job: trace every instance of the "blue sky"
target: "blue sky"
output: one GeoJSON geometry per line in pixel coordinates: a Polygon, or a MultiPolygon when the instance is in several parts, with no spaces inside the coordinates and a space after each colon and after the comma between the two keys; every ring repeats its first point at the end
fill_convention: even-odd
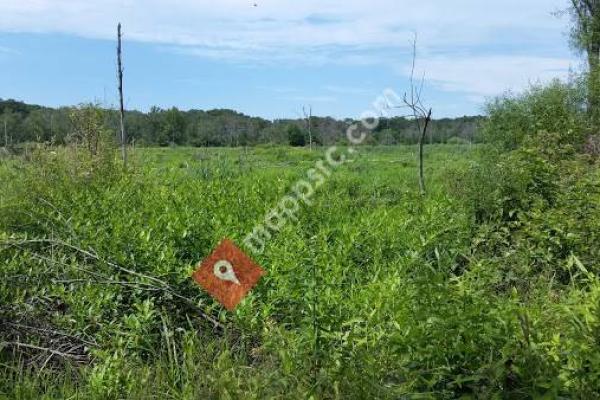
{"type": "Polygon", "coordinates": [[[314,114],[338,117],[358,117],[384,89],[391,88],[400,94],[407,90],[411,61],[411,43],[414,33],[418,34],[417,73],[426,78],[425,101],[432,106],[436,117],[481,114],[485,99],[507,90],[520,91],[530,83],[563,76],[581,68],[581,60],[567,47],[568,18],[552,15],[567,6],[567,0],[512,0],[492,1],[470,0],[434,0],[417,2],[401,0],[250,0],[102,0],[0,0],[0,97],[53,106],[68,105],[97,100],[109,106],[117,103],[115,76],[115,37],[117,21],[122,21],[124,31],[125,95],[127,108],[146,110],[151,106],[207,109],[230,108],[249,114],[271,118],[292,118],[301,116],[302,107],[311,105],[314,114]]]}

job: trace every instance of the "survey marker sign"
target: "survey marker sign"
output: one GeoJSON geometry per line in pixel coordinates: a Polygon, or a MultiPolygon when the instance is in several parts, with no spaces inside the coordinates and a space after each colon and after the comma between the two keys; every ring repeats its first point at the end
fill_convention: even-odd
{"type": "Polygon", "coordinates": [[[229,310],[233,310],[246,295],[258,282],[261,276],[265,274],[264,270],[252,260],[230,240],[224,239],[210,255],[199,264],[197,269],[193,275],[193,279],[198,283],[212,296],[222,304],[229,310]]]}

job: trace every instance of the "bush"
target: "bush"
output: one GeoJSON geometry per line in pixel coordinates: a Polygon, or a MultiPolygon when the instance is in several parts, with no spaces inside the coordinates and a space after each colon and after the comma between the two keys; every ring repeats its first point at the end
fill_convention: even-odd
{"type": "Polygon", "coordinates": [[[585,101],[583,92],[577,84],[566,84],[556,80],[548,85],[535,85],[525,92],[519,95],[507,94],[492,101],[486,106],[488,118],[483,125],[483,134],[485,141],[503,151],[508,151],[516,149],[521,146],[526,138],[535,139],[540,132],[553,132],[560,133],[561,143],[581,143],[587,125],[585,111],[585,101]]]}
{"type": "Polygon", "coordinates": [[[68,143],[76,145],[81,145],[88,150],[91,156],[95,156],[100,152],[112,149],[114,147],[113,136],[113,132],[106,128],[105,123],[106,118],[105,111],[97,105],[91,103],[78,106],[80,107],[73,108],[69,114],[72,129],[68,139],[68,143]]]}
{"type": "Polygon", "coordinates": [[[600,182],[597,167],[589,163],[582,151],[594,148],[588,144],[584,149],[582,139],[588,130],[582,102],[578,88],[555,81],[547,86],[535,86],[522,95],[510,95],[494,100],[488,107],[489,117],[484,130],[489,143],[478,160],[453,173],[452,190],[470,211],[473,218],[473,234],[468,264],[461,277],[460,283],[482,290],[481,297],[495,297],[498,305],[491,309],[509,307],[502,320],[506,327],[512,326],[514,338],[502,345],[506,362],[496,372],[504,370],[504,393],[510,398],[562,397],[598,398],[600,378],[598,299],[600,287],[600,252],[596,243],[600,241],[600,182]]]}
{"type": "Polygon", "coordinates": [[[287,129],[288,143],[292,146],[298,147],[302,147],[306,145],[306,136],[304,132],[298,126],[294,125],[289,125],[287,129]]]}
{"type": "Polygon", "coordinates": [[[487,106],[488,118],[482,127],[487,144],[477,161],[457,172],[451,181],[454,192],[466,200],[477,222],[510,222],[518,219],[519,215],[541,204],[552,206],[559,190],[559,183],[569,172],[564,161],[575,158],[583,143],[587,121],[584,111],[584,100],[579,87],[574,84],[566,84],[556,80],[545,86],[535,85],[522,94],[516,95],[507,94],[492,101],[487,106]]]}

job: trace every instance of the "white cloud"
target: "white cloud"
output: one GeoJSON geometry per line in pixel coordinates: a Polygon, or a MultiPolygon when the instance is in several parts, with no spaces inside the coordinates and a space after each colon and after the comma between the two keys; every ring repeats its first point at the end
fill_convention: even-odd
{"type": "Polygon", "coordinates": [[[513,31],[522,31],[522,40],[535,39],[562,24],[549,12],[565,5],[563,0],[529,0],[525,6],[521,0],[506,0],[493,2],[477,0],[435,0],[419,2],[404,0],[305,0],[301,1],[263,0],[88,0],[5,0],[0,3],[0,31],[57,32],[76,34],[88,37],[113,38],[116,21],[124,22],[127,37],[134,40],[171,44],[233,49],[273,49],[324,46],[404,46],[408,44],[408,32],[419,30],[423,46],[470,45],[485,42],[507,28],[513,31]]]}
{"type": "MultiPolygon", "coordinates": [[[[473,102],[479,102],[486,97],[493,96],[508,90],[519,90],[531,83],[546,82],[554,78],[567,78],[570,70],[575,67],[572,59],[529,56],[518,56],[493,55],[489,56],[435,57],[419,60],[420,67],[416,73],[419,77],[424,72],[426,80],[444,91],[464,93],[468,95],[473,102]]],[[[407,67],[402,71],[407,76],[411,73],[407,67]]]]}
{"type": "MultiPolygon", "coordinates": [[[[394,68],[406,75],[405,68],[397,67],[399,59],[407,62],[410,58],[410,41],[414,31],[419,31],[420,64],[426,67],[427,78],[441,90],[453,92],[462,92],[474,99],[499,93],[508,88],[520,89],[531,80],[542,80],[565,74],[571,62],[564,54],[566,39],[560,36],[566,31],[567,20],[554,17],[550,12],[566,7],[566,0],[503,0],[493,1],[471,0],[433,0],[417,2],[406,0],[284,0],[2,0],[0,4],[0,32],[58,32],[88,37],[114,40],[116,24],[120,20],[124,25],[124,39],[158,44],[167,50],[233,62],[276,63],[376,65],[394,68]],[[532,51],[526,56],[514,55],[515,49],[525,47],[532,51]],[[457,49],[464,51],[467,57],[454,55],[457,49]],[[481,55],[481,49],[492,55],[481,55]],[[560,56],[554,54],[558,45],[560,56]]],[[[327,93],[320,101],[334,101],[327,93]]],[[[331,94],[337,91],[325,88],[331,94]]]]}

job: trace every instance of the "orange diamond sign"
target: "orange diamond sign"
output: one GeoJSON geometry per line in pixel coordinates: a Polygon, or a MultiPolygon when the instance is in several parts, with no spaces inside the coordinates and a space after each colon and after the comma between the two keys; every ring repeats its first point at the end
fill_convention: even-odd
{"type": "Polygon", "coordinates": [[[203,287],[208,293],[225,306],[226,309],[232,311],[247,294],[257,283],[261,276],[265,274],[264,270],[253,261],[230,240],[224,239],[209,256],[200,263],[192,278],[203,287]]]}

